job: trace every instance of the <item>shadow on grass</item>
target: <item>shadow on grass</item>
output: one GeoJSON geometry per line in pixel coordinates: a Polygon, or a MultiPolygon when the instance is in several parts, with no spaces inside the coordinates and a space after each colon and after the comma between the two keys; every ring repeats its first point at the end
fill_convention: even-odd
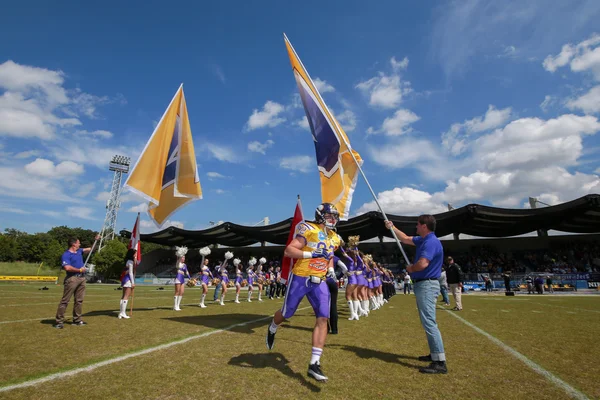
{"type": "Polygon", "coordinates": [[[320,392],[321,388],[305,378],[303,374],[293,371],[289,365],[289,361],[280,353],[260,353],[256,354],[246,353],[232,358],[227,364],[244,368],[252,368],[256,369],[267,368],[272,368],[291,378],[298,380],[300,384],[313,392],[320,392]]]}
{"type": "Polygon", "coordinates": [[[255,328],[262,327],[270,323],[272,316],[259,315],[255,314],[217,314],[215,315],[205,315],[187,316],[163,318],[165,320],[176,322],[185,323],[203,326],[214,329],[219,329],[228,328],[229,331],[238,333],[251,334],[255,333],[255,328]]]}
{"type": "Polygon", "coordinates": [[[412,369],[418,369],[425,365],[418,365],[405,362],[401,360],[418,360],[418,357],[402,355],[400,354],[391,353],[360,347],[345,345],[331,344],[326,347],[336,348],[345,351],[354,352],[359,357],[365,359],[377,359],[388,363],[399,364],[412,369]]]}
{"type": "MultiPolygon", "coordinates": [[[[100,310],[92,311],[82,314],[82,316],[117,316],[120,310],[117,309],[112,309],[108,310],[100,310]]],[[[172,309],[168,307],[162,307],[140,308],[135,308],[134,306],[133,311],[135,313],[140,312],[153,311],[162,309],[167,310],[172,309]]],[[[127,308],[127,314],[130,315],[130,308],[127,308]]]]}

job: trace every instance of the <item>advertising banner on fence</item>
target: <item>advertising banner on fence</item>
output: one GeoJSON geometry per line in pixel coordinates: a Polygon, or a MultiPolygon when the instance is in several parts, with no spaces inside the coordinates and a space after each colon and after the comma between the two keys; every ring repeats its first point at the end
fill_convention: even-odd
{"type": "Polygon", "coordinates": [[[37,281],[52,282],[56,282],[58,278],[55,276],[4,276],[0,276],[0,281],[37,281]]]}

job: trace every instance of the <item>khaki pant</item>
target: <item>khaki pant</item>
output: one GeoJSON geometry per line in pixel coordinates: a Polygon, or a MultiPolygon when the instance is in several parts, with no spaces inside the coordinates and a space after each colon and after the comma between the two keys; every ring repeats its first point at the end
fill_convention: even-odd
{"type": "Polygon", "coordinates": [[[450,289],[453,296],[455,300],[456,306],[458,309],[462,310],[462,306],[461,295],[462,294],[461,287],[457,284],[450,284],[450,289]]]}
{"type": "Polygon", "coordinates": [[[64,321],[64,314],[72,296],[75,296],[73,311],[73,322],[76,323],[81,320],[82,312],[82,305],[85,294],[86,281],[84,277],[73,276],[65,280],[63,296],[58,307],[56,317],[56,324],[62,324],[64,321]]]}

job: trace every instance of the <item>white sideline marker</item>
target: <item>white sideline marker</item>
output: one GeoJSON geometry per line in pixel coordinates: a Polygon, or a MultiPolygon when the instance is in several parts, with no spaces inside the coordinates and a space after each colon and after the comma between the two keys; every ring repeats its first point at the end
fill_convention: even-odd
{"type": "Polygon", "coordinates": [[[525,356],[504,343],[490,334],[484,331],[458,315],[447,310],[446,311],[451,315],[484,336],[510,354],[514,357],[521,361],[534,371],[539,374],[565,391],[570,397],[581,400],[591,400],[587,396],[539,365],[529,359],[525,356]]]}

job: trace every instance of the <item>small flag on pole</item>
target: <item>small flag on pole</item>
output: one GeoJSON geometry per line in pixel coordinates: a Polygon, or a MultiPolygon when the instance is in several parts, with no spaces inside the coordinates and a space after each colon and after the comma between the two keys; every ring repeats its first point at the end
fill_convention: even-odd
{"type": "Polygon", "coordinates": [[[146,145],[124,186],[141,196],[148,201],[148,214],[159,227],[178,209],[189,202],[202,198],[202,194],[197,167],[192,136],[182,84],[172,100],[146,145]]]}
{"type": "MultiPolygon", "coordinates": [[[[288,244],[289,245],[294,238],[294,234],[296,230],[298,224],[304,221],[304,219],[301,206],[300,197],[298,196],[297,204],[295,210],[293,219],[291,225],[290,230],[286,244],[286,248],[288,244]]],[[[286,283],[288,279],[294,264],[295,260],[287,257],[283,257],[281,269],[281,279],[282,283],[286,283]]]]}
{"type": "Polygon", "coordinates": [[[314,141],[318,168],[320,176],[322,201],[334,204],[340,214],[340,220],[348,220],[350,207],[359,172],[359,167],[363,162],[358,152],[352,150],[348,137],[323,100],[316,87],[291,44],[284,34],[285,42],[297,84],[314,141]]]}
{"type": "Polygon", "coordinates": [[[128,249],[132,249],[132,248],[136,249],[136,257],[134,261],[136,266],[140,264],[142,255],[141,249],[140,232],[140,225],[139,227],[140,219],[140,213],[138,213],[137,217],[131,236],[130,241],[128,245],[128,249]]]}

